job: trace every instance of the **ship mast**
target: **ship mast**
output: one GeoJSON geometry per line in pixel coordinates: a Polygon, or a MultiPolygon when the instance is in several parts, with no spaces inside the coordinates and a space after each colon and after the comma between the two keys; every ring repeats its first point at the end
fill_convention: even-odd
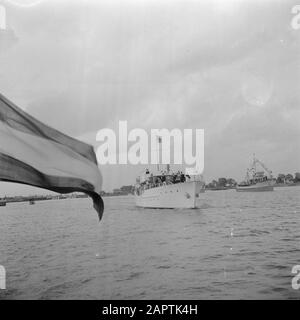
{"type": "Polygon", "coordinates": [[[159,163],[160,157],[160,148],[161,140],[161,136],[158,136],[157,139],[157,170],[159,173],[160,169],[159,163]]]}
{"type": "Polygon", "coordinates": [[[255,153],[253,153],[253,165],[254,173],[256,173],[256,163],[257,159],[255,157],[255,153]]]}

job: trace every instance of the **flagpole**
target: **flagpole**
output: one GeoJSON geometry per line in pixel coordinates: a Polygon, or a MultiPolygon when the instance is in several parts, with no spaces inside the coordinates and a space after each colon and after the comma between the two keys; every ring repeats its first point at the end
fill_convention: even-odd
{"type": "Polygon", "coordinates": [[[160,150],[159,145],[160,147],[161,137],[158,137],[157,140],[157,169],[158,173],[160,169],[159,165],[159,163],[160,153],[159,155],[160,150]]]}

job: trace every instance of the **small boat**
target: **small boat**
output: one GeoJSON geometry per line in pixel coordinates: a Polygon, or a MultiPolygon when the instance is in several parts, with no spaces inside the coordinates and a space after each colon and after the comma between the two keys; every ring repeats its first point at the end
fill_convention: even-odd
{"type": "Polygon", "coordinates": [[[6,201],[4,200],[0,200],[0,207],[2,207],[6,206],[6,201]]]}
{"type": "Polygon", "coordinates": [[[205,184],[201,175],[194,175],[184,174],[181,172],[174,173],[169,170],[169,166],[167,166],[167,171],[159,171],[155,173],[152,173],[147,169],[144,175],[137,178],[137,183],[135,187],[135,198],[136,206],[146,208],[167,208],[171,209],[176,208],[197,208],[197,201],[201,193],[205,191],[205,184]]]}
{"type": "Polygon", "coordinates": [[[29,202],[30,205],[34,205],[35,203],[36,202],[32,199],[30,199],[29,202]]]}
{"type": "Polygon", "coordinates": [[[272,191],[274,190],[275,180],[272,176],[272,171],[271,171],[259,160],[254,156],[252,165],[247,170],[247,172],[246,177],[244,181],[237,185],[236,190],[238,192],[253,192],[272,191]],[[265,171],[257,171],[257,165],[260,165],[263,169],[265,171]]]}

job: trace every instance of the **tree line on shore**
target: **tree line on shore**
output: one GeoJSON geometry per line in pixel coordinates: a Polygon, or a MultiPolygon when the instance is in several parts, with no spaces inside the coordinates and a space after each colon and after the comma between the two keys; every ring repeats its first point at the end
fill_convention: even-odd
{"type": "MultiPolygon", "coordinates": [[[[234,178],[228,178],[222,177],[215,180],[215,179],[210,182],[211,183],[206,184],[206,188],[209,189],[226,189],[235,188],[237,184],[236,180],[232,179],[234,178]]],[[[276,184],[291,184],[300,183],[300,172],[294,173],[294,177],[292,174],[281,174],[283,173],[278,174],[277,178],[275,178],[276,180],[276,184]]]]}
{"type": "MultiPolygon", "coordinates": [[[[38,195],[24,196],[0,197],[0,201],[13,202],[21,202],[33,200],[37,201],[44,200],[58,199],[75,198],[84,198],[89,196],[83,194],[79,194],[73,193],[75,194],[61,195],[38,195]]],[[[215,180],[210,181],[212,182],[206,184],[206,189],[228,189],[235,188],[237,185],[236,179],[222,177],[215,180]]],[[[294,177],[292,174],[285,174],[279,173],[276,179],[276,184],[281,185],[287,185],[300,184],[300,172],[294,173],[294,177]]],[[[134,185],[129,185],[127,186],[123,186],[119,189],[114,189],[113,192],[108,192],[102,191],[100,196],[114,196],[123,195],[134,194],[134,185]]]]}
{"type": "Polygon", "coordinates": [[[294,176],[291,174],[281,174],[283,173],[278,174],[277,178],[276,179],[276,183],[279,184],[286,184],[299,183],[300,181],[300,172],[296,172],[294,176]]]}

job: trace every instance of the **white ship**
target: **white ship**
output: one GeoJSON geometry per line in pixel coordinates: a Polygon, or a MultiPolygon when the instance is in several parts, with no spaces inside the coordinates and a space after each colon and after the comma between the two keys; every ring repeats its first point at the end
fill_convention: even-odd
{"type": "Polygon", "coordinates": [[[254,192],[269,191],[273,191],[274,189],[275,180],[272,176],[272,171],[269,170],[262,162],[255,158],[255,156],[254,156],[252,165],[251,166],[247,171],[246,177],[244,181],[237,185],[236,190],[236,191],[241,192],[254,192]],[[265,170],[263,171],[257,171],[257,164],[258,164],[265,170]]]}
{"type": "Polygon", "coordinates": [[[136,206],[147,208],[197,208],[197,203],[200,193],[204,192],[204,188],[205,184],[201,175],[194,175],[184,174],[181,172],[173,173],[169,171],[169,166],[167,166],[167,171],[163,171],[155,173],[151,173],[147,169],[145,174],[137,179],[137,183],[135,187],[135,196],[136,206]]]}

